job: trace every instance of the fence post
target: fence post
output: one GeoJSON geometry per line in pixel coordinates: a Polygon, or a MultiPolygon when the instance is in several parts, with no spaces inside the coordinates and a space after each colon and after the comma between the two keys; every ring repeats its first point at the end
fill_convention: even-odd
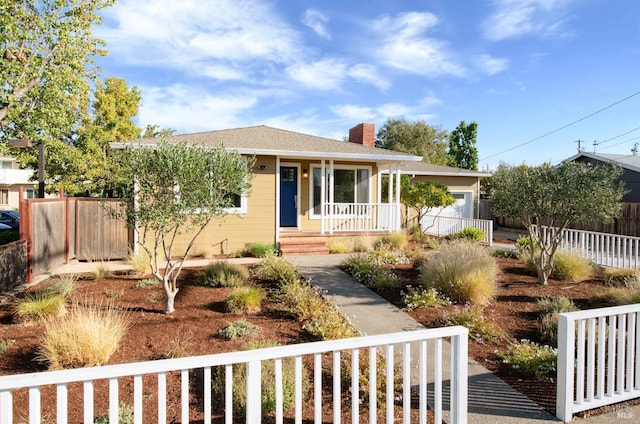
{"type": "MultiPolygon", "coordinates": [[[[247,363],[246,374],[247,393],[246,394],[246,424],[259,424],[261,420],[261,360],[255,360],[247,363]]],[[[227,393],[226,396],[231,396],[231,393],[227,393]]]]}
{"type": "Polygon", "coordinates": [[[465,327],[461,333],[451,337],[452,354],[451,375],[451,420],[452,424],[467,424],[467,418],[468,372],[467,368],[468,354],[468,331],[465,327]]]}
{"type": "Polygon", "coordinates": [[[558,340],[557,363],[557,382],[556,405],[556,417],[565,422],[569,422],[572,418],[574,375],[575,339],[574,320],[569,318],[566,314],[562,313],[558,315],[558,340]]]}

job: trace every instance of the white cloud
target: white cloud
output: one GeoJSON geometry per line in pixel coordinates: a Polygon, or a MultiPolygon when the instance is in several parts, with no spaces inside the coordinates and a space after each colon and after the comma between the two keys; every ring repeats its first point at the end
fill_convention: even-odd
{"type": "MultiPolygon", "coordinates": [[[[289,24],[273,11],[269,5],[256,0],[218,0],[214,2],[204,2],[196,0],[167,1],[147,0],[121,0],[117,5],[104,11],[104,24],[96,28],[96,34],[108,41],[108,49],[118,56],[119,61],[131,64],[186,69],[197,73],[199,69],[208,70],[202,63],[214,62],[234,64],[250,64],[256,61],[264,61],[274,63],[289,63],[301,51],[299,37],[289,24]]],[[[217,73],[210,70],[202,73],[216,78],[217,73]]],[[[228,78],[229,73],[222,73],[222,79],[228,78]]]]}
{"type": "Polygon", "coordinates": [[[504,58],[499,58],[493,57],[487,54],[482,54],[477,56],[476,56],[474,61],[476,65],[480,70],[482,72],[488,75],[494,75],[508,69],[509,65],[509,60],[504,58]]]}
{"type": "Polygon", "coordinates": [[[570,0],[494,0],[495,11],[483,24],[484,37],[493,41],[498,41],[528,35],[553,36],[557,37],[569,35],[565,27],[566,19],[560,16],[564,7],[570,0]]]}
{"type": "Polygon", "coordinates": [[[300,63],[289,66],[286,70],[287,74],[295,81],[309,88],[321,90],[339,90],[346,81],[351,78],[359,82],[365,83],[373,85],[382,90],[384,90],[390,87],[390,82],[378,74],[377,70],[374,66],[366,64],[360,64],[350,65],[344,60],[340,58],[327,58],[309,63],[300,63]]]}
{"type": "Polygon", "coordinates": [[[175,129],[178,133],[204,131],[230,128],[248,125],[243,113],[255,106],[259,99],[245,92],[231,94],[213,95],[198,87],[189,86],[182,84],[177,84],[166,87],[139,87],[141,91],[143,100],[139,114],[140,125],[155,124],[163,128],[175,129]]]}
{"type": "Polygon", "coordinates": [[[303,17],[303,23],[313,30],[317,35],[328,40],[332,38],[331,37],[326,27],[326,24],[329,20],[328,16],[324,13],[320,11],[313,9],[307,9],[303,17]]]}
{"type": "Polygon", "coordinates": [[[381,40],[374,40],[377,45],[377,55],[380,61],[389,66],[421,75],[434,77],[444,75],[464,76],[466,72],[463,66],[456,62],[452,56],[447,43],[439,39],[427,37],[423,33],[437,26],[438,18],[430,13],[409,12],[393,16],[384,16],[373,22],[372,27],[375,32],[379,34],[381,40]]]}

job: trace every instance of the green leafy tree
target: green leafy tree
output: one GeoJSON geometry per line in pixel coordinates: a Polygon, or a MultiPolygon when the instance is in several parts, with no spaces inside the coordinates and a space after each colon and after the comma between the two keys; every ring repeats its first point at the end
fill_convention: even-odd
{"type": "Polygon", "coordinates": [[[82,125],[79,129],[76,144],[83,158],[81,169],[76,173],[77,192],[81,193],[88,192],[109,195],[120,185],[126,183],[120,175],[118,164],[114,159],[109,143],[131,140],[140,137],[141,129],[132,121],[137,114],[141,96],[139,90],[135,86],[129,89],[124,78],[106,78],[104,84],[97,82],[91,110],[86,114],[82,125]]]}
{"type": "MultiPolygon", "coordinates": [[[[54,191],[69,184],[82,165],[83,157],[73,146],[74,140],[70,137],[82,116],[82,105],[87,104],[90,91],[90,84],[97,74],[93,56],[105,55],[104,42],[92,35],[92,27],[102,21],[98,12],[104,8],[114,4],[116,0],[45,0],[39,1],[19,0],[0,0],[0,142],[13,137],[46,143],[47,188],[54,191]]],[[[0,147],[4,152],[16,157],[22,166],[37,169],[37,149],[9,149],[3,142],[0,147]]]]}
{"type": "Polygon", "coordinates": [[[468,124],[463,120],[450,134],[449,138],[448,165],[459,168],[474,170],[478,170],[478,153],[476,145],[477,131],[478,125],[475,121],[468,124]]]}
{"type": "Polygon", "coordinates": [[[115,0],[47,0],[37,1],[0,0],[0,94],[0,138],[30,138],[38,141],[61,140],[77,122],[80,105],[88,98],[90,81],[96,76],[94,65],[93,56],[107,54],[103,48],[104,42],[92,35],[92,27],[101,21],[98,11],[115,3],[115,0]]]}
{"type": "Polygon", "coordinates": [[[525,165],[515,166],[502,165],[493,175],[490,197],[494,215],[521,219],[528,230],[530,240],[527,247],[537,272],[539,284],[545,285],[553,268],[554,255],[562,239],[562,232],[573,223],[582,223],[592,220],[608,222],[620,214],[620,201],[625,191],[623,183],[616,181],[622,172],[621,168],[609,164],[594,167],[586,164],[566,161],[557,166],[552,166],[548,163],[533,168],[525,165]],[[545,237],[539,236],[541,227],[549,229],[545,237]]]}
{"type": "MultiPolygon", "coordinates": [[[[421,222],[424,216],[431,212],[434,208],[438,208],[450,206],[455,203],[455,199],[448,189],[446,185],[434,181],[404,182],[401,179],[401,188],[400,199],[407,209],[412,209],[415,213],[415,219],[417,223],[421,222]]],[[[424,228],[425,231],[429,228],[424,228]]]]}
{"type": "Polygon", "coordinates": [[[148,124],[145,129],[143,134],[142,134],[141,138],[160,138],[172,136],[176,131],[172,129],[161,129],[158,125],[154,125],[148,124]]]}
{"type": "Polygon", "coordinates": [[[202,231],[212,220],[224,217],[227,209],[233,206],[235,196],[243,196],[249,189],[253,159],[244,159],[238,153],[226,151],[224,147],[210,148],[195,145],[189,146],[184,143],[172,144],[162,141],[155,147],[129,146],[118,155],[122,169],[131,182],[136,181],[133,203],[123,199],[122,204],[128,226],[138,233],[138,244],[148,255],[152,272],[155,278],[162,283],[165,293],[165,313],[174,313],[174,302],[178,289],[177,280],[185,260],[202,231]],[[177,239],[182,233],[189,239],[186,249],[178,255],[174,246],[177,239]]]}
{"type": "Polygon", "coordinates": [[[419,120],[414,123],[410,123],[404,119],[388,119],[376,136],[375,146],[381,148],[399,151],[422,157],[424,162],[443,165],[447,165],[447,155],[446,151],[448,144],[447,140],[448,132],[440,128],[429,125],[424,120],[419,120]]]}

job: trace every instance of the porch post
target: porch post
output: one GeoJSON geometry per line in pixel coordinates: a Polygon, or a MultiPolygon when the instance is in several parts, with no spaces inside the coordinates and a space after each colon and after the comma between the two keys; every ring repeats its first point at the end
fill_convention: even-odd
{"type": "Polygon", "coordinates": [[[321,176],[320,181],[321,185],[320,190],[320,204],[321,226],[321,234],[324,234],[326,229],[325,217],[326,199],[326,172],[325,161],[323,158],[321,161],[321,176]]]}
{"type": "Polygon", "coordinates": [[[278,245],[280,238],[280,157],[276,155],[275,172],[275,190],[276,194],[275,211],[275,238],[276,248],[279,248],[278,245]]]}
{"type": "Polygon", "coordinates": [[[399,164],[395,165],[396,180],[396,184],[395,201],[396,205],[395,207],[396,211],[395,216],[395,230],[398,231],[400,230],[400,200],[401,178],[401,172],[399,164]]]}
{"type": "Polygon", "coordinates": [[[334,162],[332,158],[329,163],[329,234],[333,234],[333,228],[334,206],[334,162]]]}
{"type": "Polygon", "coordinates": [[[393,180],[394,176],[393,171],[393,164],[389,164],[388,171],[388,183],[387,181],[388,189],[388,194],[387,199],[388,205],[388,209],[386,212],[387,228],[390,230],[392,227],[394,210],[393,207],[393,180]]]}

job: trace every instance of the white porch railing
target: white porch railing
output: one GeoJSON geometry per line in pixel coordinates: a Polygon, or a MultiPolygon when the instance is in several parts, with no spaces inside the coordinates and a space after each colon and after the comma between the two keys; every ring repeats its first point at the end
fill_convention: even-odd
{"type": "Polygon", "coordinates": [[[328,203],[324,205],[324,220],[322,225],[323,233],[344,232],[377,231],[398,231],[400,228],[400,221],[398,205],[393,203],[328,203]]]}
{"type": "MultiPolygon", "coordinates": [[[[562,234],[562,239],[559,247],[562,249],[578,251],[581,255],[590,260],[601,265],[620,268],[627,268],[634,269],[639,267],[640,237],[636,237],[571,229],[565,229],[562,234]]],[[[547,238],[552,236],[556,230],[548,227],[541,227],[542,238],[547,238]]]]}
{"type": "Polygon", "coordinates": [[[428,234],[442,237],[457,233],[463,229],[468,227],[477,228],[483,231],[484,235],[483,243],[493,246],[493,221],[487,220],[463,218],[430,215],[426,214],[421,221],[421,228],[428,234]]]}
{"type": "Polygon", "coordinates": [[[94,423],[96,400],[107,400],[109,422],[118,422],[118,407],[122,401],[133,406],[134,423],[168,422],[168,403],[179,421],[187,424],[195,414],[200,414],[204,423],[210,423],[214,414],[223,415],[226,423],[233,422],[233,368],[242,365],[246,365],[246,423],[261,423],[261,367],[268,362],[273,363],[275,371],[276,404],[275,423],[283,423],[283,360],[291,357],[295,374],[295,423],[301,423],[304,394],[302,390],[303,368],[310,379],[309,395],[313,404],[314,423],[329,419],[336,423],[350,414],[352,422],[359,423],[362,410],[368,410],[369,422],[374,423],[380,413],[384,412],[387,423],[397,422],[401,416],[404,423],[410,423],[412,395],[417,394],[420,423],[427,423],[427,395],[432,399],[435,422],[440,424],[443,416],[444,378],[450,378],[450,423],[464,424],[467,417],[467,329],[457,326],[372,336],[194,357],[0,377],[0,424],[14,423],[14,415],[30,423],[41,423],[45,417],[49,423],[55,415],[57,423],[77,422],[94,423]],[[217,402],[212,394],[212,376],[224,371],[224,399],[217,402]],[[369,386],[365,388],[370,402],[360,404],[360,369],[364,363],[368,373],[369,386]],[[377,399],[381,399],[376,382],[380,375],[386,376],[386,387],[383,391],[384,404],[378,410],[377,399]],[[332,418],[322,416],[323,399],[331,399],[332,418]],[[81,392],[82,404],[68,404],[71,390],[81,392]],[[53,408],[42,411],[47,395],[56,400],[53,408]],[[444,340],[451,340],[451,355],[443,355],[444,340]],[[119,385],[132,381],[132,389],[125,394],[119,385]],[[327,373],[331,382],[329,389],[321,382],[327,373]],[[450,360],[450,376],[443,376],[443,370],[450,360]],[[352,375],[350,381],[342,381],[342,374],[352,375]],[[70,419],[70,409],[79,415],[70,419]],[[180,386],[171,388],[171,381],[180,386]],[[412,388],[412,376],[417,385],[412,388]],[[428,384],[434,389],[427,393],[428,384]],[[402,398],[401,404],[396,405],[396,400],[402,398]],[[384,358],[396,358],[388,362],[384,358]],[[383,366],[382,374],[377,370],[383,366]]]}
{"type": "Polygon", "coordinates": [[[573,413],[640,397],[640,304],[598,309],[559,314],[558,329],[558,352],[556,417],[566,422],[571,421],[573,413]]]}

